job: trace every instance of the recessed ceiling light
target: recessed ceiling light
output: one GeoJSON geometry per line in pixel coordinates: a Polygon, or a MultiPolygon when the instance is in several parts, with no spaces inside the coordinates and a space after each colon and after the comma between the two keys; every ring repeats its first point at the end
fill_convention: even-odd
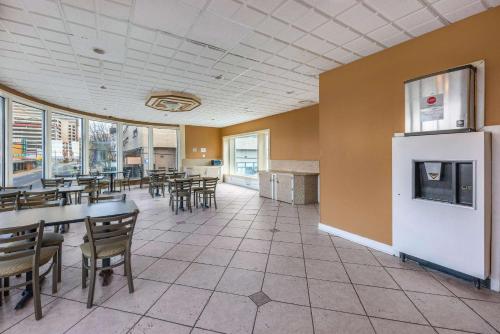
{"type": "Polygon", "coordinates": [[[103,89],[107,89],[107,87],[103,85],[101,85],[100,88],[103,89]]]}
{"type": "Polygon", "coordinates": [[[216,118],[211,118],[212,121],[216,120],[214,119],[216,118]]]}
{"type": "Polygon", "coordinates": [[[93,50],[93,52],[98,54],[101,55],[105,54],[105,50],[102,49],[97,47],[94,47],[93,50]]]}
{"type": "Polygon", "coordinates": [[[103,108],[104,111],[108,110],[106,109],[108,108],[103,108]]]}
{"type": "Polygon", "coordinates": [[[292,94],[295,92],[293,91],[287,91],[286,94],[292,94]]]}
{"type": "Polygon", "coordinates": [[[223,75],[221,74],[218,75],[214,77],[216,80],[220,80],[223,79],[223,75]]]}

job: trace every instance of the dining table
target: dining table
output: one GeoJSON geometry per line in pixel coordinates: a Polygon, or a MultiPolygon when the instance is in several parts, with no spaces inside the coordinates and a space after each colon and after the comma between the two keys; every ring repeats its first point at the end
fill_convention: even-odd
{"type": "Polygon", "coordinates": [[[102,175],[103,176],[109,176],[110,180],[109,188],[109,192],[115,192],[114,182],[115,178],[116,175],[125,173],[122,171],[105,171],[98,173],[102,175]]]}
{"type": "Polygon", "coordinates": [[[61,194],[61,198],[63,198],[66,205],[72,193],[76,194],[75,199],[75,203],[77,203],[77,199],[79,194],[85,190],[85,186],[81,185],[76,185],[74,186],[68,186],[52,187],[40,188],[36,188],[29,190],[10,189],[6,189],[0,190],[0,195],[26,191],[32,193],[51,191],[57,190],[61,194]]]}
{"type": "MultiPolygon", "coordinates": [[[[139,208],[133,200],[127,200],[125,201],[106,202],[91,204],[80,204],[32,209],[16,211],[8,211],[0,213],[0,231],[4,228],[9,228],[27,226],[44,219],[45,226],[54,226],[64,224],[71,224],[84,222],[87,216],[96,218],[108,216],[115,216],[132,213],[139,208]]],[[[28,284],[22,294],[21,298],[16,305],[15,309],[21,309],[33,296],[32,286],[28,284]]],[[[112,270],[107,270],[103,276],[103,285],[107,285],[112,274],[112,270]]],[[[32,280],[32,273],[26,273],[26,281],[32,280]]],[[[106,259],[102,261],[104,266],[109,265],[111,259],[106,259]]]]}

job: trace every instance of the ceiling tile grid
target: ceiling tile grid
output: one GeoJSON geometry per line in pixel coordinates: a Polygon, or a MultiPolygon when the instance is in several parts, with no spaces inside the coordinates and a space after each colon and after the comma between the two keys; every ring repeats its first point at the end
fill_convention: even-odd
{"type": "Polygon", "coordinates": [[[74,109],[142,121],[215,126],[225,126],[267,116],[316,103],[318,99],[319,74],[483,11],[500,4],[499,0],[164,0],[0,0],[0,82],[25,93],[74,109]],[[202,106],[187,113],[166,113],[145,107],[145,101],[150,92],[158,90],[174,90],[192,93],[202,98],[202,106]],[[104,54],[95,53],[103,49],[104,54]]]}

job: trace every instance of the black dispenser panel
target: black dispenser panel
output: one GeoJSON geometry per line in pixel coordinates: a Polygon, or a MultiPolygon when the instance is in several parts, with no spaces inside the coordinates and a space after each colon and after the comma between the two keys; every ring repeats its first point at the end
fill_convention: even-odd
{"type": "Polygon", "coordinates": [[[473,194],[474,188],[473,167],[473,163],[469,161],[416,161],[414,164],[414,198],[426,199],[427,200],[443,202],[465,206],[473,206],[473,194]]]}

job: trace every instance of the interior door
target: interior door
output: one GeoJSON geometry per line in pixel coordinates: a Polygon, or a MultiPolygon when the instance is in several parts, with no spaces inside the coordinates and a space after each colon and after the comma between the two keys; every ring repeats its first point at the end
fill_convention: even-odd
{"type": "Polygon", "coordinates": [[[293,201],[293,178],[294,180],[293,174],[278,173],[276,176],[276,199],[283,202],[292,203],[293,201]]]}

